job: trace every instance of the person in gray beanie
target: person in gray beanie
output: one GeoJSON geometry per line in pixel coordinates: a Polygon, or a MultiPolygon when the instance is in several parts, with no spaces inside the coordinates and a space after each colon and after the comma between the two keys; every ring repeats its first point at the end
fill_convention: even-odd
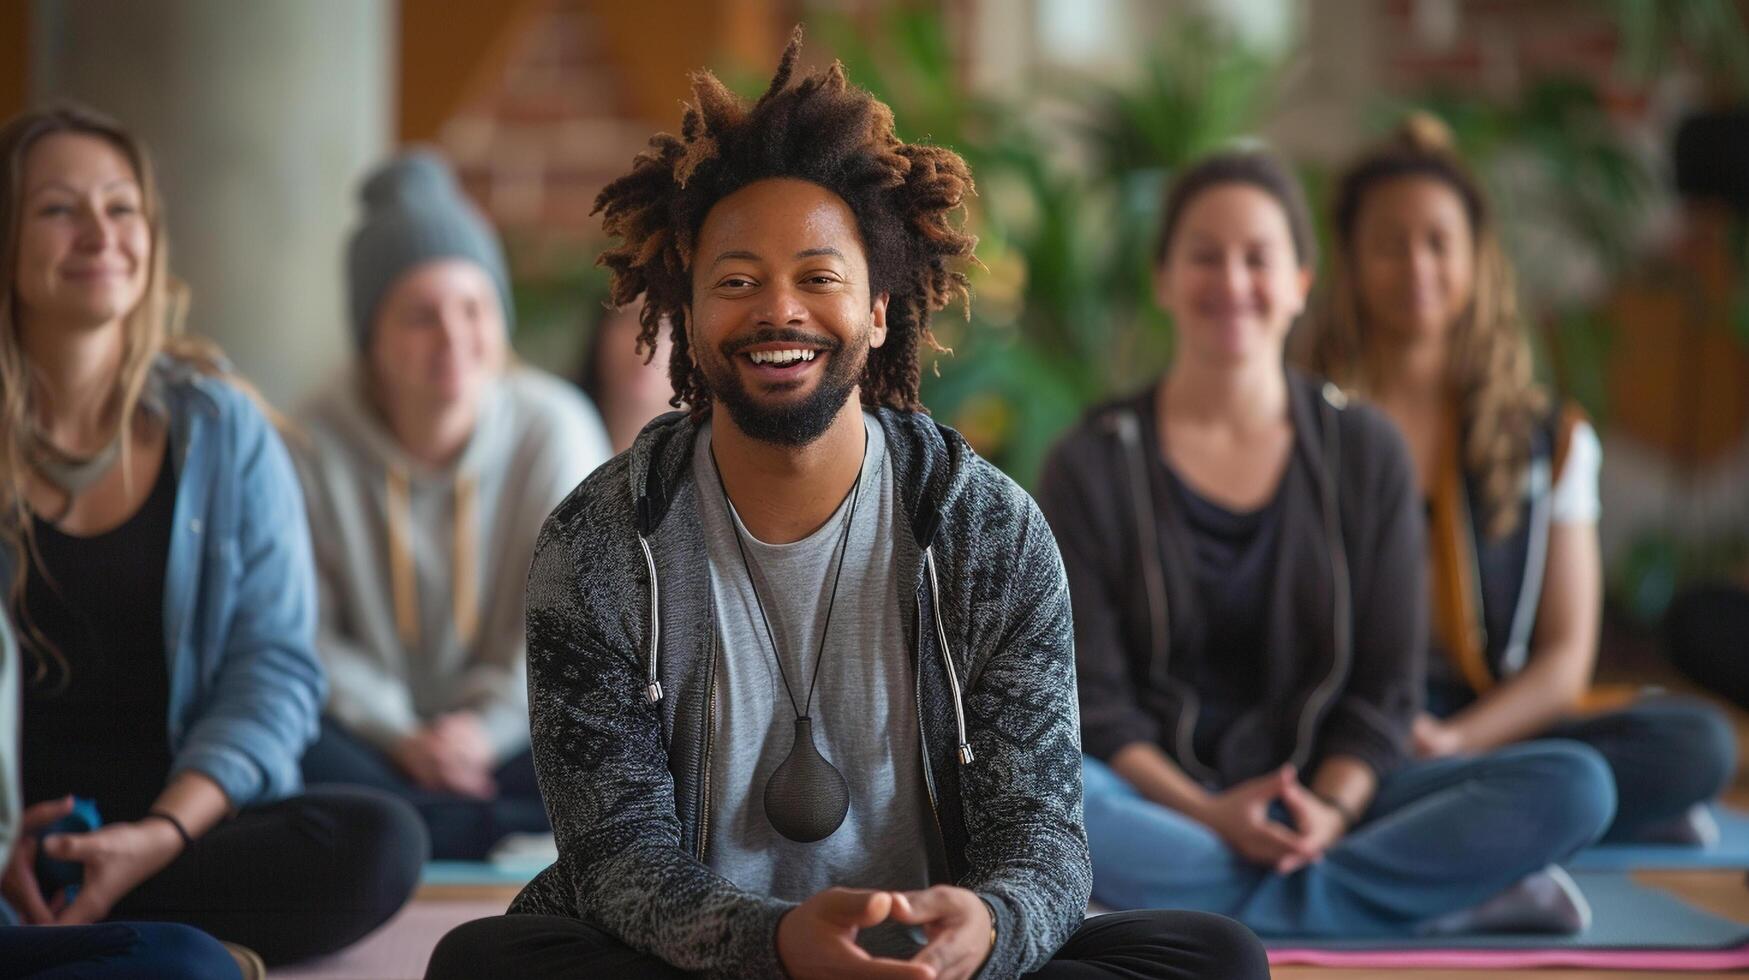
{"type": "Polygon", "coordinates": [[[597,410],[570,385],[515,361],[507,343],[513,314],[505,256],[496,235],[464,197],[443,159],[422,149],[397,157],[372,172],[361,188],[363,211],[346,251],[350,323],[359,353],[352,366],[300,413],[296,455],[309,509],[320,583],[319,649],[330,678],[331,694],[319,739],[303,759],[307,781],[364,784],[401,794],[425,816],[437,858],[481,859],[510,834],[548,831],[528,751],[523,592],[537,531],[552,507],[611,453],[597,410]]]}
{"type": "Polygon", "coordinates": [[[421,149],[408,152],[379,167],[364,183],[360,196],[366,210],[349,243],[347,258],[349,310],[354,337],[361,352],[368,349],[373,322],[384,297],[404,272],[428,261],[448,259],[468,260],[489,276],[498,298],[505,327],[512,327],[514,315],[506,261],[498,237],[462,195],[446,162],[434,151],[421,149]]]}

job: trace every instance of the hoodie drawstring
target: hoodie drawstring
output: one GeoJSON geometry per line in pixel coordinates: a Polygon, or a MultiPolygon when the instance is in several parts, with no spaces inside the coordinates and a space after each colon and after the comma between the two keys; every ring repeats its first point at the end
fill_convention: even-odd
{"type": "MultiPolygon", "coordinates": [[[[952,695],[958,741],[956,754],[961,764],[968,765],[975,761],[975,755],[969,743],[960,683],[952,658],[940,609],[939,585],[931,546],[924,551],[924,560],[929,582],[937,636],[952,695]]],[[[640,533],[637,537],[645,559],[649,584],[649,644],[646,660],[646,686],[644,693],[647,702],[653,704],[661,701],[665,694],[658,677],[660,636],[659,589],[653,554],[647,539],[640,533]]]]}
{"type": "MultiPolygon", "coordinates": [[[[387,469],[386,488],[387,528],[390,580],[397,630],[404,648],[417,648],[421,634],[415,559],[412,546],[412,516],[410,479],[404,467],[392,463],[387,469]]],[[[454,501],[451,581],[453,622],[459,644],[466,648],[472,644],[479,626],[479,594],[477,578],[477,480],[472,476],[458,476],[453,487],[454,501]]]]}
{"type": "Polygon", "coordinates": [[[477,631],[479,618],[479,604],[477,578],[477,479],[471,475],[457,476],[454,488],[454,513],[452,591],[454,626],[459,642],[464,648],[471,647],[477,631]]]}
{"type": "Polygon", "coordinates": [[[969,765],[975,761],[975,756],[969,743],[959,680],[952,658],[941,614],[941,606],[938,581],[932,545],[924,550],[924,559],[930,586],[933,612],[942,659],[949,681],[953,703],[958,738],[957,755],[962,765],[969,765]]]}
{"type": "Polygon", "coordinates": [[[397,630],[403,647],[410,649],[417,646],[419,639],[419,625],[414,561],[411,546],[411,512],[409,479],[405,469],[392,463],[387,469],[386,482],[387,538],[390,579],[397,630]]]}
{"type": "Polygon", "coordinates": [[[640,533],[638,539],[646,562],[649,584],[650,627],[645,696],[648,703],[654,704],[662,700],[664,693],[658,677],[658,656],[660,636],[659,589],[656,570],[651,549],[644,535],[640,533]]]}

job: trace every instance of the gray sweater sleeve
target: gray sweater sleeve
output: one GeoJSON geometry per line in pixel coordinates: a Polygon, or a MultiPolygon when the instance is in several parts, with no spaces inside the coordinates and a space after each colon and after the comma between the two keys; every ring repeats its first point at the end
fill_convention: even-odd
{"type": "Polygon", "coordinates": [[[984,897],[994,914],[998,940],[980,976],[1008,978],[1042,968],[1080,924],[1091,888],[1091,869],[1082,811],[1081,751],[1076,702],[1076,677],[1069,588],[1050,528],[1032,501],[1013,487],[1011,505],[997,510],[999,526],[965,536],[962,546],[973,550],[971,568],[1004,569],[1003,574],[983,576],[999,595],[981,594],[974,608],[1009,611],[986,645],[990,648],[976,669],[964,702],[976,761],[961,768],[966,804],[968,873],[960,884],[984,897]],[[983,555],[983,549],[1004,545],[1004,551],[983,555]]]}
{"type": "Polygon", "coordinates": [[[604,548],[579,531],[586,494],[579,491],[550,518],[537,546],[528,586],[528,649],[534,762],[556,835],[566,891],[575,897],[575,914],[615,935],[625,943],[683,969],[724,977],[781,976],[775,945],[777,923],[792,904],[740,890],[695,859],[683,846],[658,710],[643,699],[643,676],[632,644],[608,642],[591,621],[591,610],[608,617],[625,605],[618,591],[643,590],[642,564],[624,563],[613,594],[595,594],[613,575],[591,582],[590,565],[631,558],[604,548]]]}
{"type": "Polygon", "coordinates": [[[331,531],[339,525],[322,481],[318,477],[322,467],[307,439],[297,439],[289,443],[303,491],[310,526],[318,532],[311,535],[317,593],[317,624],[315,645],[328,678],[329,699],[325,709],[345,727],[385,753],[391,751],[400,740],[416,731],[420,723],[403,677],[389,670],[379,657],[352,640],[341,628],[347,618],[337,590],[344,587],[343,566],[347,549],[361,546],[331,531]]]}
{"type": "MultiPolygon", "coordinates": [[[[499,547],[515,548],[524,569],[530,564],[534,542],[548,515],[593,471],[613,455],[602,422],[593,405],[571,386],[546,376],[525,371],[521,384],[532,409],[511,468],[522,476],[519,492],[514,481],[505,488],[502,506],[515,508],[507,526],[514,529],[514,540],[498,543],[499,547]]],[[[492,639],[496,649],[467,668],[458,685],[457,698],[477,711],[499,762],[529,747],[529,710],[525,620],[518,616],[509,631],[492,639]]],[[[518,597],[517,608],[527,605],[518,597]]]]}

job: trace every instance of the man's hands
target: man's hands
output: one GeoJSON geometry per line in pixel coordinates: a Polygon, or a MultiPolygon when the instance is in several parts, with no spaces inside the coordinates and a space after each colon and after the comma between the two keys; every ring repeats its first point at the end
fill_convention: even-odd
{"type": "Polygon", "coordinates": [[[819,978],[865,978],[869,980],[969,980],[981,968],[992,947],[993,929],[989,909],[972,891],[958,887],[938,886],[923,890],[900,893],[839,888],[826,889],[785,914],[777,930],[777,952],[786,972],[795,980],[819,978]],[[889,920],[921,928],[928,942],[908,961],[872,956],[856,944],[857,932],[889,920]]]}
{"type": "Polygon", "coordinates": [[[937,980],[934,968],[916,959],[908,961],[873,957],[854,942],[859,930],[881,924],[893,915],[896,906],[906,900],[897,893],[835,887],[820,892],[786,913],[780,921],[776,939],[778,957],[792,980],[813,980],[817,978],[850,978],[854,980],[937,980]]]}
{"type": "Polygon", "coordinates": [[[1192,816],[1217,833],[1246,860],[1273,868],[1277,873],[1289,874],[1318,859],[1343,836],[1347,829],[1344,817],[1300,783],[1294,766],[1289,765],[1240,783],[1213,797],[1192,816]],[[1282,800],[1294,822],[1293,828],[1274,820],[1268,812],[1275,801],[1282,800]]]}
{"type": "Polygon", "coordinates": [[[976,894],[966,889],[950,886],[937,886],[925,890],[901,893],[896,896],[890,917],[899,922],[922,927],[928,943],[910,961],[930,966],[937,980],[969,980],[979,970],[992,950],[994,938],[990,910],[976,894]]]}
{"type": "Polygon", "coordinates": [[[448,792],[480,799],[490,799],[498,793],[492,774],[492,750],[478,716],[471,712],[459,711],[440,716],[400,742],[392,753],[394,760],[418,786],[429,791],[448,792]]]}
{"type": "Polygon", "coordinates": [[[72,797],[38,803],[26,809],[21,822],[20,837],[4,873],[3,894],[30,925],[64,925],[87,924],[103,919],[119,900],[172,862],[185,847],[179,833],[169,822],[157,819],[111,824],[85,834],[52,834],[38,842],[36,834],[73,810],[72,797]],[[69,904],[62,895],[44,896],[33,870],[39,848],[50,858],[84,864],[83,882],[76,897],[69,904]]]}

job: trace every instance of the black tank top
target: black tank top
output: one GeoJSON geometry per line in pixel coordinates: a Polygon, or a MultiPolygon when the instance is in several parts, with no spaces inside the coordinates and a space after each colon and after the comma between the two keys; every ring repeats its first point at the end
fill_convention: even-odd
{"type": "Polygon", "coordinates": [[[26,805],[70,793],[95,799],[104,822],[139,819],[166,785],[171,760],[168,736],[169,679],[163,619],[165,577],[174,519],[176,480],[168,446],[156,481],[141,509],[116,529],[90,537],[69,536],[39,518],[32,526],[45,571],[29,560],[24,605],[31,622],[61,655],[26,660],[21,733],[23,796],[26,805]],[[36,662],[47,662],[47,675],[34,680],[30,675],[36,662]]]}

